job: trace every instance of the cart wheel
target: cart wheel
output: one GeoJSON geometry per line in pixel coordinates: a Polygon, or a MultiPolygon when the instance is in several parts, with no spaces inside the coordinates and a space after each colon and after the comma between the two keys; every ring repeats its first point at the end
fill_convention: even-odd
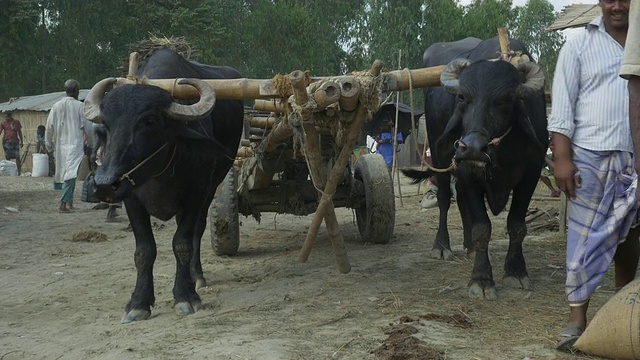
{"type": "Polygon", "coordinates": [[[355,208],[357,224],[361,235],[364,241],[380,244],[384,244],[388,243],[393,233],[395,222],[395,201],[390,174],[383,157],[375,154],[369,154],[360,156],[357,161],[354,173],[354,186],[360,188],[355,193],[360,195],[364,195],[365,201],[360,202],[360,205],[355,208]]]}
{"type": "Polygon", "coordinates": [[[222,184],[221,192],[212,200],[210,215],[211,239],[212,249],[216,255],[235,255],[239,247],[239,222],[238,207],[237,182],[238,174],[236,169],[232,167],[227,174],[222,184]]]}

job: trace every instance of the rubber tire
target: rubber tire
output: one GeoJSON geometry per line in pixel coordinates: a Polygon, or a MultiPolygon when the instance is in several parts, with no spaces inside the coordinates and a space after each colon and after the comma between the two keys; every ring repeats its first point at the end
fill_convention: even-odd
{"type": "Polygon", "coordinates": [[[231,256],[237,254],[239,246],[239,232],[238,198],[237,189],[238,173],[236,169],[232,167],[227,174],[222,183],[222,187],[220,193],[214,197],[211,205],[210,212],[211,244],[214,253],[219,256],[231,256]]]}
{"type": "Polygon", "coordinates": [[[375,154],[368,154],[360,157],[357,162],[354,172],[354,182],[359,182],[353,186],[357,186],[360,190],[355,192],[364,195],[365,199],[360,206],[355,208],[357,225],[363,241],[379,244],[385,244],[389,242],[393,234],[395,223],[395,198],[393,190],[393,186],[388,168],[382,156],[375,154]]]}

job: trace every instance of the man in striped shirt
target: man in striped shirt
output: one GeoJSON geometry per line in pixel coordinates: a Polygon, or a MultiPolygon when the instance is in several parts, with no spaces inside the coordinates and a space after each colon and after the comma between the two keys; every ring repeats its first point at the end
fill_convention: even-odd
{"type": "Polygon", "coordinates": [[[633,280],[638,260],[638,229],[629,230],[636,218],[637,208],[633,149],[629,126],[627,81],[618,76],[628,29],[629,0],[599,0],[603,15],[589,24],[582,33],[566,42],[559,54],[552,91],[552,108],[548,127],[554,144],[555,176],[558,187],[570,197],[567,243],[566,276],[566,293],[570,308],[568,325],[559,334],[558,350],[571,350],[574,342],[585,329],[587,322],[586,314],[590,298],[612,262],[615,261],[615,285],[618,289],[633,280]]]}

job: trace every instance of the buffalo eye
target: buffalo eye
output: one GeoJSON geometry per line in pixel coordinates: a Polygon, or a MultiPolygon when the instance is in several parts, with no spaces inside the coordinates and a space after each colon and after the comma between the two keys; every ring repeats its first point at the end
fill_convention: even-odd
{"type": "Polygon", "coordinates": [[[155,116],[148,116],[144,118],[143,121],[145,125],[151,127],[151,126],[155,126],[157,124],[157,120],[155,116]]]}
{"type": "Polygon", "coordinates": [[[458,94],[457,97],[458,101],[461,102],[466,102],[466,98],[464,94],[458,94]]]}
{"type": "Polygon", "coordinates": [[[495,105],[499,106],[503,106],[509,104],[513,102],[515,98],[515,96],[511,95],[509,96],[497,98],[494,102],[495,105]]]}

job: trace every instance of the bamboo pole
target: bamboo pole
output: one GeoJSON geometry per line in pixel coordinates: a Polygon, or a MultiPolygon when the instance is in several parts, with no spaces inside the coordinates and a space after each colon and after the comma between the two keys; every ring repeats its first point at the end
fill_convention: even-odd
{"type": "Polygon", "coordinates": [[[273,116],[267,116],[269,117],[261,116],[254,116],[250,119],[249,123],[251,127],[265,129],[270,129],[277,123],[278,119],[277,117],[273,116]]]}
{"type": "MultiPolygon", "coordinates": [[[[397,152],[396,150],[398,145],[397,140],[398,129],[399,115],[400,91],[396,92],[397,97],[395,109],[396,109],[395,116],[395,124],[393,134],[393,142],[392,140],[393,147],[393,156],[391,173],[392,183],[395,175],[398,188],[398,193],[400,197],[400,202],[401,208],[403,205],[402,192],[401,188],[399,172],[397,168],[397,152]]],[[[398,61],[398,68],[401,69],[401,60],[402,52],[403,51],[399,50],[398,61]]]]}
{"type": "MultiPolygon", "coordinates": [[[[280,96],[270,80],[240,78],[238,79],[203,79],[215,89],[217,100],[232,99],[239,100],[262,99],[274,99],[280,96]]],[[[383,91],[394,91],[407,90],[411,80],[413,88],[419,88],[435,86],[440,86],[440,75],[445,66],[431,67],[406,71],[402,70],[387,72],[380,74],[384,77],[383,86],[383,91]]],[[[126,84],[144,83],[160,87],[171,93],[175,99],[197,99],[199,95],[197,90],[191,86],[177,84],[179,79],[147,79],[117,78],[114,86],[120,86],[126,84]]],[[[353,76],[346,75],[335,77],[315,77],[310,80],[313,82],[331,80],[338,83],[356,82],[353,76]]]]}
{"type": "Polygon", "coordinates": [[[274,99],[270,100],[260,99],[256,99],[254,103],[254,109],[260,111],[267,111],[280,114],[285,113],[285,105],[278,100],[274,99]]]}

